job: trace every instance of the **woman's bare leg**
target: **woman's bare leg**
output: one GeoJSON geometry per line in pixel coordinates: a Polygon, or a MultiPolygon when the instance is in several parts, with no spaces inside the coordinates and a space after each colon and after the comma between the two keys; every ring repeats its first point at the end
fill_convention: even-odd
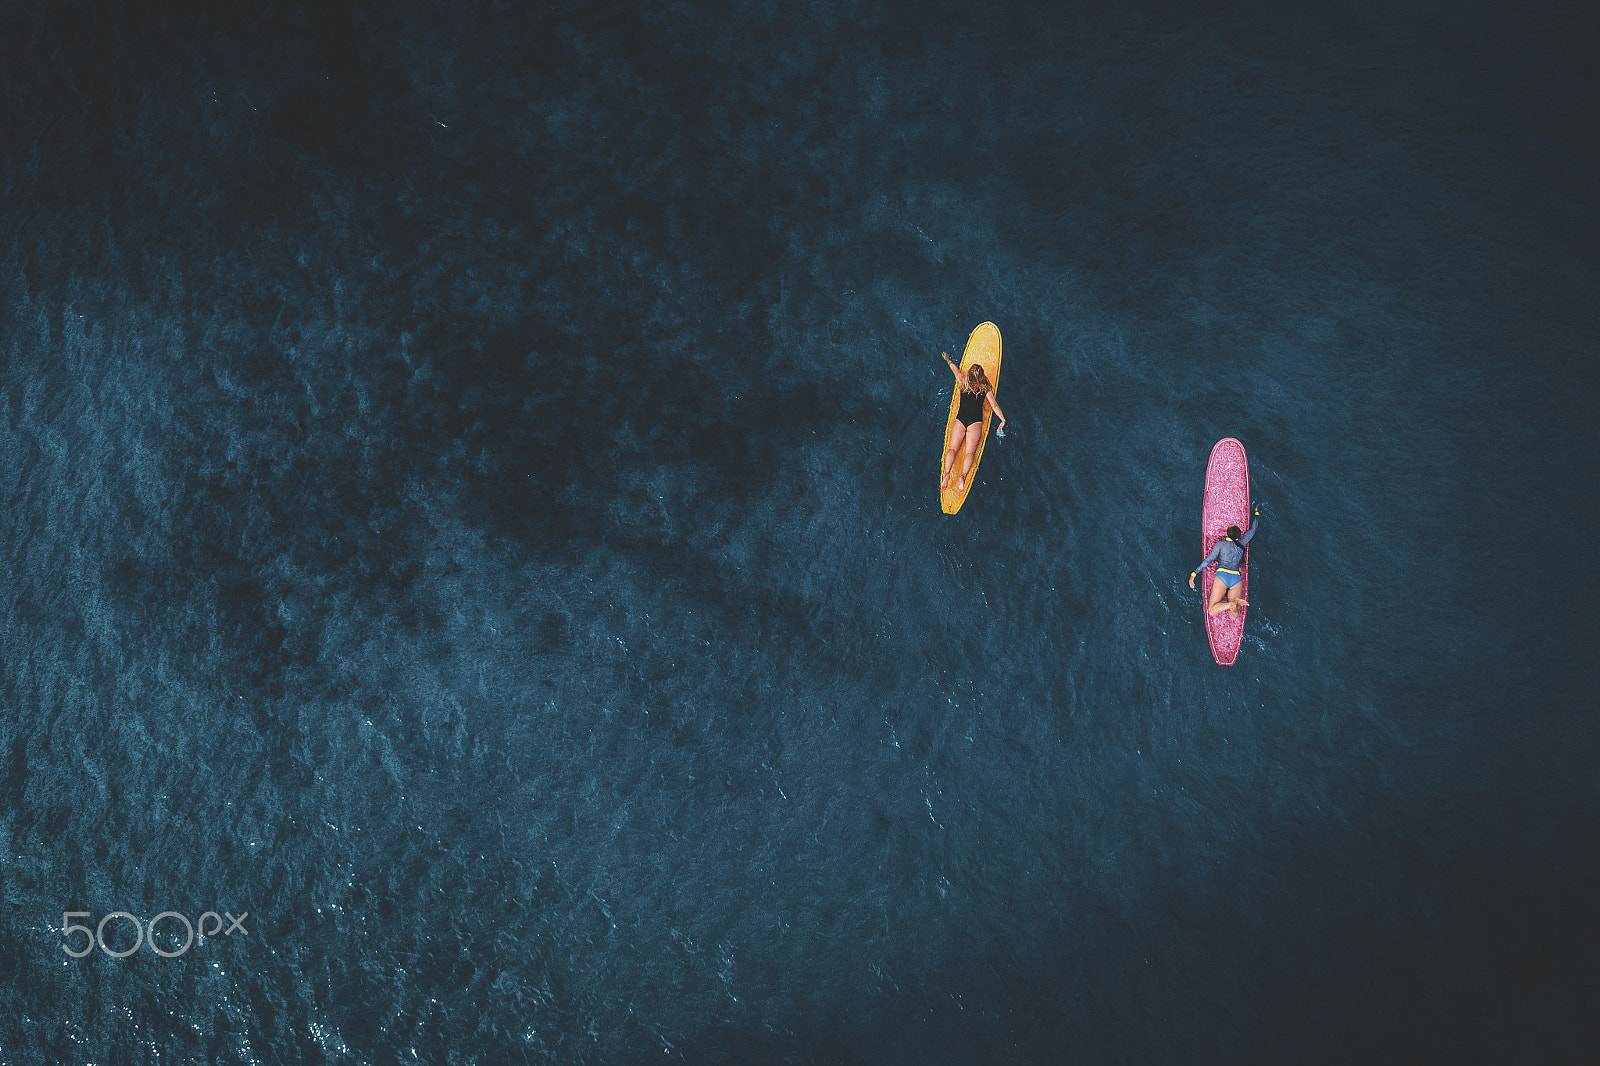
{"type": "Polygon", "coordinates": [[[1228,590],[1224,582],[1219,578],[1214,577],[1209,594],[1207,610],[1209,615],[1215,615],[1221,610],[1226,608],[1224,601],[1225,594],[1228,590]]]}
{"type": "Polygon", "coordinates": [[[1214,579],[1212,599],[1207,611],[1213,616],[1227,610],[1232,616],[1237,616],[1238,608],[1242,606],[1248,606],[1248,602],[1242,598],[1242,583],[1230,589],[1223,586],[1226,592],[1226,597],[1219,597],[1217,586],[1223,585],[1220,579],[1214,579]]]}
{"type": "Polygon", "coordinates": [[[974,465],[978,446],[982,438],[983,430],[983,422],[978,422],[966,427],[965,438],[965,452],[962,473],[958,481],[958,491],[965,491],[968,477],[974,465]]]}
{"type": "Polygon", "coordinates": [[[943,458],[941,485],[941,490],[947,487],[954,464],[960,453],[964,438],[964,427],[952,416],[949,434],[950,444],[943,458]]]}

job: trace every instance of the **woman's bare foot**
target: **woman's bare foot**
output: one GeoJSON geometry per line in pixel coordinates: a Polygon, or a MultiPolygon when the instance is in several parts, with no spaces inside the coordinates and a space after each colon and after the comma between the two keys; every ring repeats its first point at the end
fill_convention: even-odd
{"type": "Polygon", "coordinates": [[[958,484],[957,489],[958,493],[962,493],[966,491],[965,477],[958,478],[958,484]]]}
{"type": "Polygon", "coordinates": [[[941,490],[947,489],[950,478],[950,474],[947,470],[942,479],[940,485],[941,490]]]}

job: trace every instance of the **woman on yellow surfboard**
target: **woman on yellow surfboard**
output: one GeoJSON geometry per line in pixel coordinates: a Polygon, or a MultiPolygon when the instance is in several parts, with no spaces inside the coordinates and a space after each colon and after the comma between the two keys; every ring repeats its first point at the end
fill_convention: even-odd
{"type": "Polygon", "coordinates": [[[948,487],[957,457],[964,451],[962,470],[958,478],[958,493],[966,490],[966,478],[970,475],[983,433],[983,406],[986,400],[1000,420],[1000,429],[1004,430],[1007,420],[995,398],[995,394],[982,366],[974,363],[965,375],[950,358],[947,353],[940,353],[956,378],[961,394],[960,406],[949,427],[949,446],[944,458],[940,490],[948,487]]]}

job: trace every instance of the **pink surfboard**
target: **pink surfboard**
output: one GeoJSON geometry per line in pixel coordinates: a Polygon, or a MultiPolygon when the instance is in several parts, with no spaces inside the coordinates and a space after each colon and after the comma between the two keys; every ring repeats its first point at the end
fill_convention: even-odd
{"type": "MultiPolygon", "coordinates": [[[[1211,452],[1206,473],[1201,530],[1203,554],[1208,554],[1218,541],[1224,538],[1229,525],[1235,525],[1242,531],[1247,531],[1250,524],[1250,496],[1248,466],[1245,450],[1239,441],[1230,437],[1217,441],[1211,452]]],[[[1234,665],[1242,641],[1245,617],[1249,608],[1243,607],[1236,617],[1225,611],[1215,615],[1204,614],[1208,638],[1216,662],[1220,665],[1234,665]]],[[[1200,590],[1203,614],[1208,602],[1217,564],[1213,561],[1197,576],[1196,587],[1200,590]]],[[[1241,598],[1249,599],[1249,546],[1239,569],[1242,580],[1241,598]]]]}

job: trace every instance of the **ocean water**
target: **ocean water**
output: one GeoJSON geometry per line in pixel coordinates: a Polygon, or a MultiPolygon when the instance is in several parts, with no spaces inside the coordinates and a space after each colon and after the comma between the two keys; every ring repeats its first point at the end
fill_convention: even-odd
{"type": "Polygon", "coordinates": [[[339,5],[8,5],[0,51],[0,489],[5,493],[0,848],[0,1063],[1578,1063],[1600,1038],[1600,731],[1594,719],[1600,151],[1595,13],[1558,4],[789,3],[397,3],[339,5]],[[1214,665],[1193,591],[1205,457],[1221,436],[1243,441],[1262,514],[1239,664],[1214,665]],[[1006,440],[991,440],[964,511],[942,516],[936,486],[952,356],[982,320],[1003,332],[1006,440]]]}

